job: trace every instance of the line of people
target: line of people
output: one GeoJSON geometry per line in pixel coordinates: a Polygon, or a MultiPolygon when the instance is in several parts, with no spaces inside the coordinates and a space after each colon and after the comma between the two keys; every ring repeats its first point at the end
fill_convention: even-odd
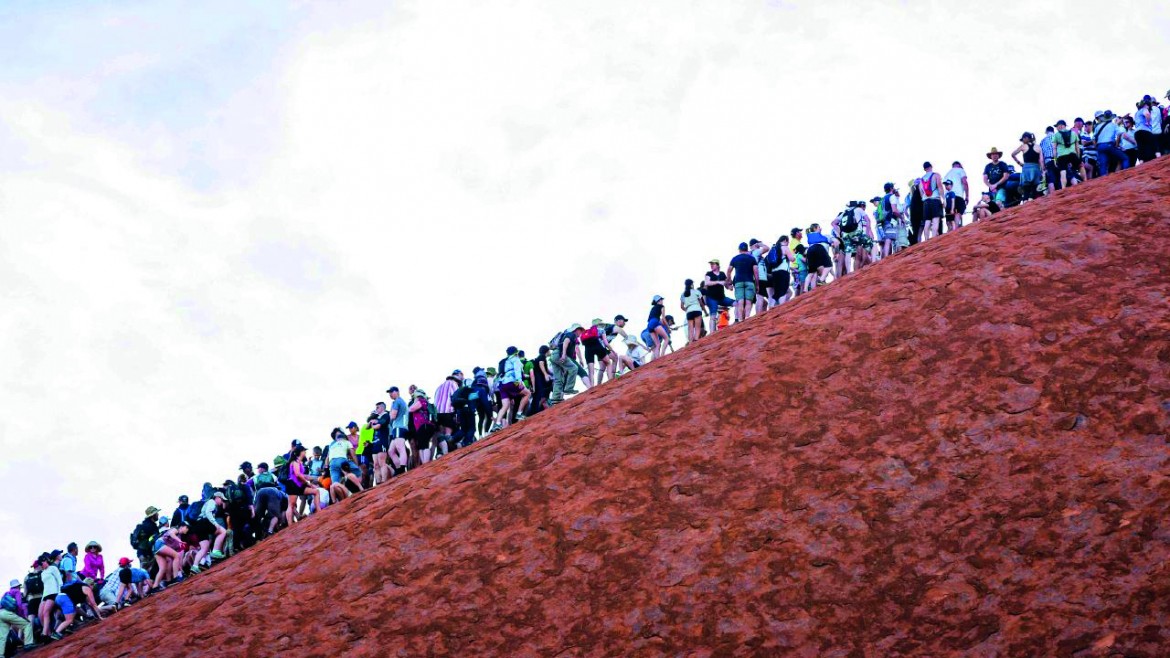
{"type": "Polygon", "coordinates": [[[942,175],[927,161],[922,174],[911,180],[905,197],[893,182],[868,201],[851,201],[829,222],[827,235],[820,223],[794,228],[771,244],[755,239],[740,243],[725,272],[720,259],[713,257],[698,284],[686,278],[677,304],[686,322],[677,326],[662,295],[652,295],[645,328],[637,331],[621,313],[610,322],[595,317],[588,327],[575,323],[558,332],[529,359],[524,350],[509,346],[496,366],[472,368],[470,378],[457,368],[436,387],[434,395],[412,384],[404,397],[396,385],[386,389],[387,400],[377,401],[363,423],[352,421],[329,430],[324,446],[308,448],[298,439],[269,462],[242,462],[237,473],[217,487],[205,482],[195,503],[182,494],[170,516],[150,505],[128,539],[139,563],[121,556],[117,568],[107,575],[101,543],[91,540],[80,556],[77,544],[39,554],[23,582],[14,579],[0,601],[0,636],[6,637],[6,656],[19,647],[29,649],[191,577],[316,512],[469,445],[498,430],[555,406],[584,388],[599,387],[673,351],[672,333],[684,327],[688,344],[905,249],[961,228],[968,213],[973,223],[1021,202],[1170,153],[1167,109],[1150,96],[1143,97],[1134,116],[1119,117],[1107,110],[1095,113],[1093,121],[1056,122],[1039,142],[1027,131],[1011,155],[1021,171],[1004,162],[1001,150],[989,149],[981,180],[986,188],[972,205],[969,178],[958,160],[942,175]]]}

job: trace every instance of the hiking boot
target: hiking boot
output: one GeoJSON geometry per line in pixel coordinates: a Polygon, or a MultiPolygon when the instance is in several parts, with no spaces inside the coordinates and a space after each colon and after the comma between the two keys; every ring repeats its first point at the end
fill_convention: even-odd
{"type": "Polygon", "coordinates": [[[225,554],[221,551],[213,550],[209,555],[210,558],[214,560],[220,560],[226,558],[225,554]]]}

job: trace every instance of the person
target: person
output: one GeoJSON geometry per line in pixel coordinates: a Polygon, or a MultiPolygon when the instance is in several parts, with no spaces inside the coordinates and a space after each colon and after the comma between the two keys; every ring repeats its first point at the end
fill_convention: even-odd
{"type": "Polygon", "coordinates": [[[135,530],[133,534],[137,541],[135,546],[140,564],[145,569],[149,571],[154,569],[154,561],[152,551],[153,542],[158,533],[158,521],[161,510],[154,506],[149,506],[146,510],[144,519],[135,530]]]}
{"type": "Polygon", "coordinates": [[[919,241],[924,242],[939,235],[941,222],[944,216],[944,206],[942,196],[942,184],[941,177],[934,171],[931,162],[923,162],[924,175],[919,178],[919,187],[923,200],[923,230],[919,241]]]}
{"type": "Polygon", "coordinates": [[[993,199],[1002,206],[1006,201],[1006,191],[1004,187],[1011,173],[1006,164],[1001,161],[1003,153],[993,146],[986,155],[990,161],[983,170],[983,181],[988,188],[993,199]]]}
{"type": "MultiPolygon", "coordinates": [[[[21,638],[23,650],[28,651],[36,648],[33,626],[27,618],[29,614],[28,607],[21,594],[20,581],[13,579],[7,592],[0,597],[0,643],[7,638],[10,632],[16,632],[21,638]]],[[[4,647],[0,644],[0,653],[4,647]]]]}
{"type": "Polygon", "coordinates": [[[712,258],[709,262],[710,268],[700,285],[700,289],[704,294],[710,317],[710,333],[714,333],[717,329],[716,317],[720,308],[728,308],[734,304],[726,298],[726,291],[727,275],[720,270],[720,261],[712,258]]]}
{"type": "MultiPolygon", "coordinates": [[[[196,553],[193,570],[203,567],[210,566],[213,560],[221,560],[226,557],[222,550],[226,539],[227,531],[219,517],[223,515],[222,511],[226,509],[226,496],[221,491],[214,491],[210,497],[202,503],[199,508],[198,515],[194,522],[188,521],[191,531],[200,538],[199,549],[196,553]]],[[[298,455],[303,454],[305,447],[299,446],[293,451],[294,459],[298,455]]],[[[293,471],[290,463],[290,483],[294,484],[293,471]]]]}
{"type": "Polygon", "coordinates": [[[807,237],[809,246],[806,252],[807,272],[804,285],[804,292],[810,292],[815,286],[824,284],[828,271],[834,266],[828,250],[829,239],[822,234],[820,224],[814,223],[808,228],[807,237]]]}
{"type": "Polygon", "coordinates": [[[100,543],[96,541],[90,541],[85,548],[85,555],[83,559],[83,568],[79,573],[84,578],[91,578],[98,581],[106,580],[106,572],[100,543]]]}
{"type": "Polygon", "coordinates": [[[687,325],[687,340],[689,344],[698,340],[703,326],[703,318],[707,312],[702,299],[702,294],[695,288],[693,279],[687,278],[684,283],[684,290],[680,298],[680,307],[685,314],[687,325]]]}
{"type": "Polygon", "coordinates": [[[77,571],[77,559],[79,548],[76,542],[70,542],[67,546],[65,553],[61,556],[60,567],[63,581],[68,582],[73,581],[77,571]]]}
{"type": "Polygon", "coordinates": [[[1056,190],[1061,189],[1059,170],[1056,164],[1055,133],[1055,129],[1052,125],[1045,128],[1045,136],[1040,143],[1040,149],[1042,153],[1046,184],[1045,194],[1051,194],[1056,190]]]}
{"type": "MultiPolygon", "coordinates": [[[[456,378],[456,374],[462,375],[461,371],[455,370],[452,374],[447,376],[444,380],[436,389],[434,400],[438,430],[436,450],[440,454],[448,454],[450,447],[448,443],[452,435],[458,428],[455,411],[451,401],[452,394],[459,388],[459,382],[456,378]]],[[[336,483],[338,478],[333,478],[336,483]]]]}
{"type": "Polygon", "coordinates": [[[1011,154],[1012,159],[1021,166],[1020,185],[1021,199],[1025,202],[1039,196],[1038,191],[1044,176],[1044,172],[1041,166],[1042,153],[1036,142],[1034,133],[1024,132],[1020,138],[1020,144],[1011,154]]]}
{"type": "Polygon", "coordinates": [[[1056,130],[1053,141],[1056,158],[1056,166],[1059,172],[1058,190],[1080,183],[1079,173],[1082,169],[1080,139],[1068,128],[1066,120],[1061,119],[1056,122],[1056,130]]]}
{"type": "Polygon", "coordinates": [[[633,336],[627,336],[624,342],[627,347],[627,356],[631,365],[631,370],[640,367],[646,363],[646,357],[649,356],[649,351],[633,336]]]}
{"type": "Polygon", "coordinates": [[[194,510],[190,509],[189,498],[187,495],[180,495],[177,500],[177,507],[172,513],[170,517],[173,523],[184,521],[193,522],[199,511],[198,508],[194,510]]]}
{"type": "Polygon", "coordinates": [[[285,514],[284,510],[290,507],[288,503],[288,496],[277,487],[276,480],[267,471],[267,464],[262,463],[257,466],[262,469],[262,475],[267,475],[268,479],[257,476],[257,487],[253,503],[257,528],[257,535],[261,537],[273,534],[285,514]]]}
{"type": "Polygon", "coordinates": [[[988,219],[993,213],[992,207],[993,203],[991,199],[990,192],[985,191],[981,193],[981,199],[973,206],[972,217],[972,222],[988,219]]]}
{"type": "Polygon", "coordinates": [[[947,232],[962,226],[962,219],[970,198],[970,191],[967,173],[960,162],[956,160],[952,164],[951,168],[943,177],[944,186],[949,181],[955,198],[946,211],[946,224],[947,232]]]}
{"type": "MultiPolygon", "coordinates": [[[[1137,103],[1137,110],[1134,115],[1135,123],[1135,138],[1137,142],[1138,158],[1142,163],[1155,160],[1159,138],[1154,135],[1154,116],[1156,109],[1156,101],[1149,94],[1137,103]]],[[[1160,113],[1158,120],[1160,125],[1161,118],[1160,113]]]]}
{"type": "Polygon", "coordinates": [[[180,538],[190,530],[185,521],[180,518],[173,527],[167,526],[160,529],[160,536],[154,541],[153,550],[159,568],[152,585],[152,592],[164,588],[169,583],[174,583],[183,580],[183,554],[186,547],[180,538]]]}
{"type": "Polygon", "coordinates": [[[771,251],[771,245],[758,240],[754,239],[749,244],[751,248],[751,253],[756,263],[756,293],[755,314],[759,315],[773,306],[773,292],[769,290],[769,268],[768,257],[771,251]]]}
{"type": "Polygon", "coordinates": [[[424,389],[415,387],[411,394],[412,398],[408,408],[410,434],[418,463],[428,463],[432,457],[432,438],[436,432],[435,422],[431,415],[432,406],[427,393],[424,389]]]}
{"type": "Polygon", "coordinates": [[[371,469],[373,476],[372,485],[380,484],[389,480],[390,470],[387,460],[387,453],[390,443],[390,436],[391,416],[386,410],[386,403],[378,400],[373,411],[367,421],[367,427],[373,430],[373,438],[364,453],[371,458],[371,469]]]}
{"type": "Polygon", "coordinates": [[[341,465],[352,462],[354,457],[353,446],[343,431],[339,428],[334,428],[331,432],[331,442],[327,447],[327,452],[329,457],[328,468],[330,479],[334,482],[338,482],[342,476],[341,465]]]}
{"type": "Polygon", "coordinates": [[[1094,132],[1094,138],[1097,148],[1100,173],[1102,177],[1119,169],[1123,170],[1129,168],[1130,162],[1121,145],[1123,131],[1111,109],[1099,113],[1097,125],[1094,132]]]}
{"type": "Polygon", "coordinates": [[[564,396],[575,393],[575,383],[577,376],[577,370],[575,360],[580,337],[584,332],[584,328],[578,323],[574,323],[566,330],[558,334],[552,342],[548,364],[552,377],[552,386],[549,399],[549,405],[557,405],[564,400],[564,396]]]}
{"type": "MultiPolygon", "coordinates": [[[[317,490],[308,477],[306,450],[304,446],[299,446],[293,450],[289,464],[289,479],[286,485],[286,492],[289,497],[289,507],[286,518],[287,525],[291,526],[295,520],[299,520],[304,517],[303,513],[297,511],[298,500],[308,500],[311,510],[316,503],[317,499],[317,490]]],[[[217,491],[215,497],[204,507],[204,517],[208,517],[208,510],[214,510],[215,506],[222,500],[222,495],[217,491]]],[[[217,541],[219,540],[220,529],[216,529],[217,541]]]]}
{"type": "Polygon", "coordinates": [[[1138,154],[1137,143],[1135,133],[1135,125],[1132,116],[1128,116],[1122,117],[1122,128],[1119,145],[1127,157],[1132,166],[1137,162],[1138,154]]]}
{"type": "Polygon", "coordinates": [[[311,453],[312,456],[308,459],[307,465],[308,475],[311,477],[321,477],[325,465],[321,446],[313,446],[311,453]]]}
{"type": "Polygon", "coordinates": [[[795,255],[789,247],[790,239],[788,235],[781,235],[771,249],[769,253],[770,263],[768,285],[774,306],[786,302],[792,298],[793,294],[792,284],[793,280],[791,275],[795,262],[795,255]]]}
{"type": "MultiPolygon", "coordinates": [[[[501,404],[500,419],[502,428],[506,428],[512,423],[511,414],[517,411],[519,420],[523,418],[522,412],[526,407],[531,394],[524,384],[523,365],[518,355],[519,349],[514,346],[509,346],[506,350],[506,355],[500,377],[500,388],[501,404]]],[[[598,319],[591,329],[604,340],[603,335],[599,333],[598,325],[603,323],[598,319]]],[[[608,361],[602,360],[602,374],[608,366],[608,361]]]]}
{"type": "Polygon", "coordinates": [[[386,391],[392,400],[389,408],[390,422],[390,440],[387,452],[387,460],[388,464],[395,475],[404,473],[409,466],[410,455],[407,443],[409,414],[407,402],[401,396],[398,386],[392,386],[386,391]]]}
{"type": "MultiPolygon", "coordinates": [[[[735,297],[735,307],[736,323],[745,320],[749,317],[755,301],[755,296],[758,285],[758,279],[755,260],[749,252],[749,246],[745,241],[738,244],[738,254],[728,263],[732,275],[729,281],[733,286],[735,297]]],[[[658,355],[656,349],[654,355],[656,359],[658,355]]]]}
{"type": "Polygon", "coordinates": [[[611,364],[609,356],[609,349],[604,331],[604,321],[600,318],[594,318],[589,328],[584,331],[581,336],[581,343],[588,373],[587,378],[589,382],[596,384],[603,382],[611,364]],[[595,373],[595,364],[598,372],[595,373]]]}
{"type": "MultiPolygon", "coordinates": [[[[551,392],[552,380],[548,365],[548,357],[550,349],[547,345],[541,345],[538,349],[538,355],[532,362],[533,367],[529,377],[533,393],[526,415],[538,413],[548,407],[548,400],[551,392]]],[[[613,374],[613,364],[611,360],[611,379],[613,374]]]]}
{"type": "Polygon", "coordinates": [[[906,200],[904,212],[909,218],[908,246],[915,245],[920,241],[924,227],[924,205],[920,183],[920,179],[916,178],[908,183],[909,194],[906,200]]]}
{"type": "Polygon", "coordinates": [[[896,253],[898,249],[898,239],[901,228],[905,222],[900,194],[894,183],[886,182],[883,187],[884,194],[881,199],[883,240],[881,255],[884,258],[896,253]]]}
{"type": "Polygon", "coordinates": [[[330,497],[335,501],[341,501],[363,490],[360,480],[353,472],[349,462],[343,462],[340,469],[341,477],[332,481],[330,488],[330,497]]]}
{"type": "Polygon", "coordinates": [[[1097,153],[1093,139],[1092,128],[1092,121],[1086,122],[1079,117],[1074,120],[1074,130],[1081,143],[1082,163],[1082,170],[1081,175],[1083,180],[1088,180],[1097,177],[1097,153]]]}
{"type": "MultiPolygon", "coordinates": [[[[53,613],[57,608],[63,582],[57,563],[62,552],[55,549],[52,553],[44,554],[40,557],[41,567],[41,580],[43,584],[42,598],[38,612],[43,632],[49,632],[53,627],[52,623],[53,613]]],[[[58,633],[51,632],[52,639],[62,639],[58,633]]]]}
{"type": "Polygon", "coordinates": [[[627,368],[632,368],[631,362],[626,354],[619,354],[615,346],[619,343],[624,344],[625,339],[629,337],[625,329],[628,320],[623,314],[617,314],[614,319],[614,323],[605,325],[605,330],[606,342],[610,349],[610,368],[609,377],[611,380],[615,378],[618,370],[619,363],[627,368]]]}

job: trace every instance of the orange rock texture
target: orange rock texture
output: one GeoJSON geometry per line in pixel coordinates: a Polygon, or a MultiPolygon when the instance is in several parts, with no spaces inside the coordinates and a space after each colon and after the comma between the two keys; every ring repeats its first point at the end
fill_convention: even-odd
{"type": "Polygon", "coordinates": [[[1170,480],[1170,159],[1060,193],[927,243],[724,332],[325,512],[202,574],[43,651],[45,656],[778,656],[1166,656],[1170,650],[1170,480]]]}

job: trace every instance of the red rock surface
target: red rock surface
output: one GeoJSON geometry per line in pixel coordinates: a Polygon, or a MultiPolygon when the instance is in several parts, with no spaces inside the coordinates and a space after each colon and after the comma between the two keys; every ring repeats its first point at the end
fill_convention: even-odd
{"type": "Polygon", "coordinates": [[[929,243],[690,348],[307,521],[226,563],[43,652],[47,656],[654,656],[1042,656],[1085,655],[1166,656],[1170,650],[1170,527],[1167,523],[1170,408],[1170,160],[1062,193],[929,243]]]}

